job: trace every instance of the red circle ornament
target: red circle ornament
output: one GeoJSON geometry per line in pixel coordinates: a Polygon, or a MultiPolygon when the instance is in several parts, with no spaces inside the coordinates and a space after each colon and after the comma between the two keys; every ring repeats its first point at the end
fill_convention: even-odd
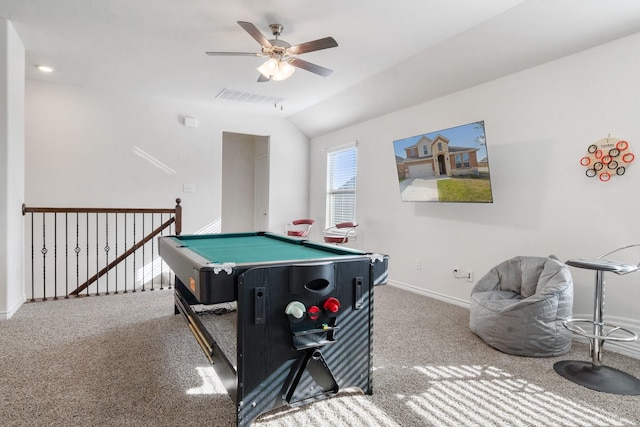
{"type": "Polygon", "coordinates": [[[616,148],[621,151],[623,151],[627,149],[629,144],[628,143],[627,141],[621,140],[616,143],[616,148]]]}
{"type": "Polygon", "coordinates": [[[630,163],[634,161],[635,157],[633,153],[626,153],[622,156],[622,160],[627,163],[630,163]]]}

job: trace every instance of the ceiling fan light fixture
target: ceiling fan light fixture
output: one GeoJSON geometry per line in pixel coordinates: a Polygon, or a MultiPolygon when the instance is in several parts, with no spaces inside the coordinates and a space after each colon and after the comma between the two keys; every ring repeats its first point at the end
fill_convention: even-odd
{"type": "Polygon", "coordinates": [[[259,67],[257,69],[261,74],[267,78],[269,78],[278,71],[279,67],[277,59],[271,58],[268,60],[259,67]]]}
{"type": "Polygon", "coordinates": [[[279,61],[278,68],[277,72],[271,76],[273,80],[278,81],[284,80],[291,76],[295,72],[295,68],[289,63],[285,61],[279,61]]]}

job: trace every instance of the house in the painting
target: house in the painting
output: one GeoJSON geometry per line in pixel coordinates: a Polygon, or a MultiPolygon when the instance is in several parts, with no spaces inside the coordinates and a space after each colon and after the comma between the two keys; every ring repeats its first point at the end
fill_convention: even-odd
{"type": "Polygon", "coordinates": [[[449,139],[439,134],[432,140],[423,135],[416,144],[404,148],[406,153],[406,158],[401,161],[401,164],[397,162],[398,173],[399,179],[408,178],[435,177],[466,175],[479,175],[478,163],[476,154],[479,149],[471,147],[457,147],[449,145],[449,139]]]}

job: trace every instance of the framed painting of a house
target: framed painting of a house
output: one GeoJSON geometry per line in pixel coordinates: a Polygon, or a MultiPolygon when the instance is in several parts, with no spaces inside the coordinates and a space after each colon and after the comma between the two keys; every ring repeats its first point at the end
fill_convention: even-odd
{"type": "Polygon", "coordinates": [[[393,141],[395,159],[402,202],[468,202],[493,203],[484,120],[463,125],[393,141]]]}

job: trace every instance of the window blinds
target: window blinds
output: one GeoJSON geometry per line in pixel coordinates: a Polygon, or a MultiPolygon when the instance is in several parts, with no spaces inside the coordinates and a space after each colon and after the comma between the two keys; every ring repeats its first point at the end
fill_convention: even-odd
{"type": "Polygon", "coordinates": [[[353,146],[348,148],[327,153],[327,163],[328,167],[327,176],[327,227],[332,226],[338,223],[350,221],[355,222],[356,182],[357,152],[357,148],[353,146]]]}

